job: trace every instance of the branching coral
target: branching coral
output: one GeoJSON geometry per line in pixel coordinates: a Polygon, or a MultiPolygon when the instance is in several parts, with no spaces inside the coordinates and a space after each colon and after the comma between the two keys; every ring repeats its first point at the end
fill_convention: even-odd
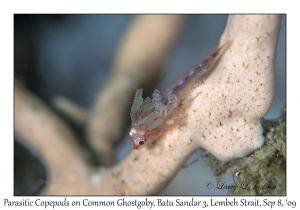
{"type": "Polygon", "coordinates": [[[275,53],[280,24],[280,16],[270,16],[266,15],[258,16],[254,15],[248,16],[242,15],[240,16],[230,16],[225,30],[221,38],[221,42],[228,40],[232,40],[233,42],[229,49],[225,52],[216,68],[204,82],[196,84],[197,87],[192,90],[189,94],[197,96],[189,108],[189,115],[186,124],[193,125],[196,129],[187,133],[192,134],[187,138],[195,140],[195,144],[208,150],[219,159],[226,160],[246,156],[263,145],[264,141],[262,134],[262,130],[259,119],[267,113],[273,98],[274,73],[275,53]]]}
{"type": "MultiPolygon", "coordinates": [[[[184,116],[177,123],[165,130],[164,134],[154,143],[137,151],[132,151],[126,158],[116,165],[109,168],[92,169],[83,161],[79,147],[73,142],[75,138],[64,124],[37,99],[16,85],[15,90],[15,133],[39,152],[47,164],[50,177],[43,194],[48,195],[68,194],[111,195],[144,195],[155,194],[166,186],[195,149],[202,147],[208,150],[218,158],[224,160],[245,156],[260,147],[263,143],[262,131],[259,120],[268,110],[273,96],[275,52],[281,17],[277,15],[242,15],[240,16],[230,16],[225,30],[221,38],[220,45],[230,39],[231,44],[213,66],[211,71],[200,81],[195,82],[188,91],[175,115],[180,113],[184,116]],[[49,149],[54,143],[57,149],[49,149]]],[[[156,68],[162,64],[160,58],[165,56],[168,51],[164,48],[160,48],[160,53],[151,52],[157,55],[157,59],[148,61],[149,54],[143,56],[135,52],[130,59],[141,56],[133,66],[126,64],[126,56],[117,56],[121,65],[116,63],[114,67],[115,73],[119,68],[128,73],[127,77],[123,77],[122,71],[113,74],[95,106],[90,123],[89,137],[103,157],[109,157],[105,162],[109,164],[113,143],[117,142],[125,128],[124,123],[125,119],[121,118],[129,108],[136,88],[140,88],[142,83],[149,77],[143,77],[146,71],[141,71],[153,63],[156,68]],[[106,116],[105,107],[118,105],[118,103],[126,104],[122,109],[113,109],[118,111],[112,116],[106,116]],[[112,124],[120,119],[122,123],[112,124]],[[119,101],[112,103],[114,99],[119,101]]],[[[152,72],[150,78],[157,78],[158,73],[152,72]]]]}

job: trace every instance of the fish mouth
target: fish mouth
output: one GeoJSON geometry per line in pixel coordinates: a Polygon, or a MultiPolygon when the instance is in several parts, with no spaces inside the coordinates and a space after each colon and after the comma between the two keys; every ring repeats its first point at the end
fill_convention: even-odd
{"type": "Polygon", "coordinates": [[[132,148],[138,150],[139,149],[139,145],[135,144],[133,139],[132,141],[132,148]]]}

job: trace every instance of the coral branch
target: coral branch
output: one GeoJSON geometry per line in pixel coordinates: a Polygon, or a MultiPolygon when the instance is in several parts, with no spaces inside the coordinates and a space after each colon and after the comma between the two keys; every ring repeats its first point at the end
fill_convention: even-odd
{"type": "Polygon", "coordinates": [[[55,189],[53,194],[75,194],[81,191],[87,193],[89,192],[85,191],[87,176],[89,171],[87,165],[84,161],[84,155],[77,144],[76,145],[75,137],[65,124],[38,99],[27,91],[17,82],[15,82],[15,94],[14,92],[15,105],[14,109],[15,113],[14,123],[15,133],[22,142],[37,152],[43,162],[45,163],[47,174],[49,178],[46,182],[47,190],[55,189]],[[75,187],[78,190],[74,190],[75,187]]]}
{"type": "Polygon", "coordinates": [[[73,102],[66,98],[62,96],[55,96],[52,102],[54,107],[59,110],[65,115],[67,116],[74,121],[80,124],[84,124],[87,122],[88,118],[88,113],[84,109],[73,103],[73,102]]]}

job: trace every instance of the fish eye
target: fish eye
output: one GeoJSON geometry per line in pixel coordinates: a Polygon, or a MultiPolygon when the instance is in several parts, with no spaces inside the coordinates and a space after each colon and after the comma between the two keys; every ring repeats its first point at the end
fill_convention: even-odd
{"type": "Polygon", "coordinates": [[[144,141],[142,139],[140,142],[139,140],[139,145],[143,145],[144,143],[144,141]]]}

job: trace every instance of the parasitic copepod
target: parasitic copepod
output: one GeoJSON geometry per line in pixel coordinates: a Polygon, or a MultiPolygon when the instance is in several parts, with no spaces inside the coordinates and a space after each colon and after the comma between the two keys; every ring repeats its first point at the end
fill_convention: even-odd
{"type": "Polygon", "coordinates": [[[211,52],[205,56],[202,60],[192,67],[183,73],[173,82],[171,84],[165,91],[161,93],[157,90],[154,91],[152,98],[152,100],[148,97],[143,101],[142,94],[143,90],[139,88],[136,92],[133,104],[131,108],[130,116],[132,121],[132,128],[129,133],[132,139],[131,145],[133,149],[138,149],[142,145],[143,145],[147,142],[152,142],[156,140],[161,134],[166,126],[173,123],[175,119],[170,119],[170,116],[173,111],[179,104],[179,100],[182,95],[186,89],[200,74],[204,72],[212,65],[216,58],[219,54],[222,48],[227,45],[231,41],[227,41],[226,43],[221,46],[216,48],[211,52]]]}

